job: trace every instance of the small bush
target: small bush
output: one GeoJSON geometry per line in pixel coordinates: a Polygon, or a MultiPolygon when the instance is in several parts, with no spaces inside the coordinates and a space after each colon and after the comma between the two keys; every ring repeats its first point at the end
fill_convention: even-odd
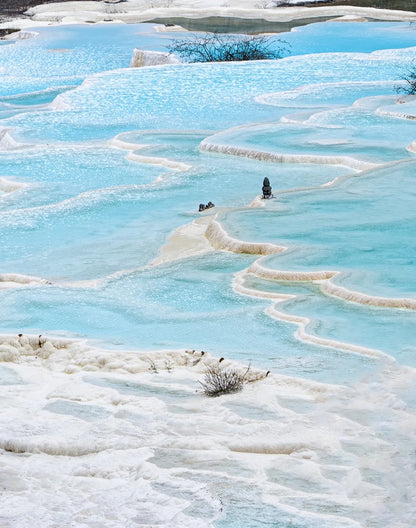
{"type": "Polygon", "coordinates": [[[177,54],[183,62],[220,62],[262,60],[279,59],[288,54],[289,50],[289,45],[279,39],[262,36],[243,36],[216,34],[208,34],[201,36],[196,36],[190,39],[178,40],[173,40],[171,44],[167,47],[170,53],[177,54]]]}
{"type": "Polygon", "coordinates": [[[243,371],[231,368],[222,369],[220,365],[216,365],[216,366],[208,368],[204,376],[204,382],[199,382],[205,395],[212,397],[238,392],[242,390],[244,384],[247,380],[247,376],[251,367],[249,365],[243,373],[243,371]]]}
{"type": "Polygon", "coordinates": [[[396,93],[403,93],[407,95],[416,95],[416,63],[414,62],[409,68],[401,77],[406,83],[404,86],[400,85],[401,86],[396,87],[396,93]]]}
{"type": "Polygon", "coordinates": [[[205,374],[203,382],[199,382],[202,387],[203,391],[206,396],[214,397],[226,394],[238,392],[242,390],[244,382],[244,379],[239,371],[232,369],[221,370],[218,366],[214,368],[209,368],[205,374]]]}

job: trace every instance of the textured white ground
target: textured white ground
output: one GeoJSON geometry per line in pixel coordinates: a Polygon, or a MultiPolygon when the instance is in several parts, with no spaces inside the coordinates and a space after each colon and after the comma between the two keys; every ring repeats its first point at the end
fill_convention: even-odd
{"type": "MultiPolygon", "coordinates": [[[[151,20],[155,18],[172,17],[202,18],[213,16],[220,16],[283,22],[305,19],[342,17],[346,20],[372,18],[370,19],[416,21],[416,13],[394,10],[355,7],[351,6],[327,6],[315,7],[297,6],[298,0],[288,0],[294,7],[273,7],[273,2],[258,0],[206,0],[202,1],[184,0],[131,0],[119,2],[106,1],[80,1],[46,4],[39,5],[27,11],[27,17],[0,24],[0,28],[14,27],[19,29],[49,24],[65,24],[101,22],[114,22],[137,23],[151,20]]],[[[316,0],[309,0],[309,5],[316,0]]]]}

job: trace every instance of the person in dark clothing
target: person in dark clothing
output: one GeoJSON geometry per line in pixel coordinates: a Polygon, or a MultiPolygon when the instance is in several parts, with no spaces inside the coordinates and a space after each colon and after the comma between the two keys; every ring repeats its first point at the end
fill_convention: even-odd
{"type": "Polygon", "coordinates": [[[263,193],[262,199],[267,199],[272,198],[272,188],[271,188],[269,179],[266,176],[263,181],[262,193],[263,193]]]}
{"type": "Polygon", "coordinates": [[[213,202],[209,201],[206,205],[204,204],[199,204],[199,212],[201,212],[207,209],[209,209],[215,207],[215,204],[213,202]]]}

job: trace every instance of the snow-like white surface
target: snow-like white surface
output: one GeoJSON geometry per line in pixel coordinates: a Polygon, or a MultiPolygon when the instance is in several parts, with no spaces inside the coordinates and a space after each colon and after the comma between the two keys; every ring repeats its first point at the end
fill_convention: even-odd
{"type": "MultiPolygon", "coordinates": [[[[211,399],[196,391],[206,365],[217,363],[213,358],[194,351],[175,351],[146,354],[98,350],[78,341],[22,335],[0,337],[0,380],[2,387],[0,422],[0,479],[1,493],[0,526],[20,528],[54,526],[95,527],[148,526],[210,528],[223,517],[223,503],[240,504],[248,513],[257,495],[262,494],[265,501],[262,508],[289,520],[295,518],[305,502],[311,503],[304,519],[308,526],[363,528],[360,517],[376,519],[412,481],[412,470],[404,465],[397,491],[388,496],[385,488],[391,469],[401,463],[415,436],[413,416],[399,397],[400,392],[414,382],[414,373],[391,365],[369,391],[365,383],[353,389],[276,375],[246,385],[242,393],[211,399]],[[388,418],[376,428],[365,423],[367,415],[376,412],[388,418]],[[313,502],[318,500],[327,513],[318,516],[313,510],[313,502]]],[[[399,513],[393,508],[390,515],[394,517],[399,513]]],[[[224,359],[224,369],[231,364],[224,359]]]]}
{"type": "MultiPolygon", "coordinates": [[[[135,23],[147,21],[157,18],[182,17],[189,18],[199,18],[215,16],[232,17],[248,19],[263,19],[269,21],[284,22],[304,19],[344,17],[348,20],[354,20],[367,17],[378,20],[416,21],[416,14],[404,11],[346,6],[322,6],[312,8],[304,5],[298,6],[298,0],[288,0],[293,6],[281,7],[274,2],[263,2],[256,0],[212,0],[196,2],[192,0],[157,0],[153,1],[137,0],[129,0],[125,2],[79,1],[48,4],[43,4],[29,9],[26,14],[31,17],[2,23],[0,27],[26,28],[47,24],[66,24],[104,22],[116,22],[135,23]]],[[[315,0],[311,0],[308,4],[313,4],[315,0]]]]}
{"type": "Polygon", "coordinates": [[[179,60],[173,54],[153,51],[142,50],[135,48],[133,52],[132,61],[131,59],[130,67],[139,67],[159,65],[166,64],[172,64],[179,63],[179,60]]]}

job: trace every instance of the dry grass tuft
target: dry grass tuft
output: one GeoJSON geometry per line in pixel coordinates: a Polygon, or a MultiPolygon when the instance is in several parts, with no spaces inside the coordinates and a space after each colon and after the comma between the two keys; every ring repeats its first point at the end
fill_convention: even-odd
{"type": "Polygon", "coordinates": [[[229,394],[241,391],[245,382],[247,382],[247,376],[250,369],[250,365],[244,372],[238,369],[230,368],[222,369],[219,363],[218,365],[208,368],[204,376],[204,380],[200,384],[205,395],[211,397],[216,397],[225,394],[229,394]]]}

